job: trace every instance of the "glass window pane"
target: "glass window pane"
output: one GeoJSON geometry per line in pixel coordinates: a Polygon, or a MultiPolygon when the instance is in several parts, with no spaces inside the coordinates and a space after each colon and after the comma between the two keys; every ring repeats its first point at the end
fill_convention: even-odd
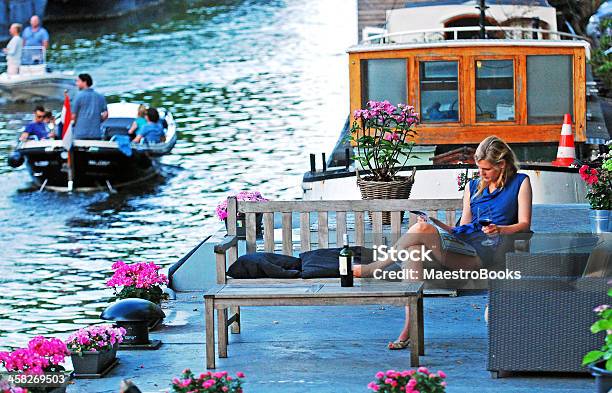
{"type": "Polygon", "coordinates": [[[407,76],[406,59],[377,59],[375,60],[368,60],[362,61],[363,89],[364,94],[363,99],[364,104],[371,100],[378,101],[382,101],[387,100],[395,105],[401,103],[405,104],[407,101],[407,86],[406,82],[407,76]]]}
{"type": "Polygon", "coordinates": [[[564,114],[569,113],[573,116],[573,80],[572,57],[568,55],[561,55],[549,56],[527,56],[527,92],[528,124],[561,124],[564,114]]]}
{"type": "Polygon", "coordinates": [[[420,84],[421,118],[422,122],[430,123],[435,122],[451,122],[459,120],[458,81],[458,61],[428,61],[420,63],[420,84]]]}
{"type": "Polygon", "coordinates": [[[476,60],[476,121],[481,122],[512,121],[515,119],[514,94],[514,69],[513,60],[476,60]]]}

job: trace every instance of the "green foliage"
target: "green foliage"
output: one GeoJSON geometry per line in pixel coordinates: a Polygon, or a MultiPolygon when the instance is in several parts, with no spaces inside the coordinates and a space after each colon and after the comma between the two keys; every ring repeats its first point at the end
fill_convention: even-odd
{"type": "Polygon", "coordinates": [[[122,290],[116,294],[117,298],[121,299],[134,298],[138,298],[150,301],[157,304],[160,304],[162,299],[165,299],[167,296],[159,286],[155,286],[148,288],[138,288],[134,286],[127,286],[122,288],[122,290]]]}
{"type": "MultiPolygon", "coordinates": [[[[600,318],[591,326],[591,332],[595,334],[602,332],[606,332],[605,342],[601,349],[588,352],[583,358],[582,365],[587,365],[599,362],[605,360],[605,369],[611,371],[612,371],[612,308],[608,305],[600,305],[594,309],[594,310],[600,318]]],[[[612,288],[608,292],[608,296],[612,297],[612,288]]]]}
{"type": "Polygon", "coordinates": [[[612,54],[605,55],[604,52],[612,46],[612,27],[612,19],[606,19],[600,23],[600,28],[603,33],[598,46],[592,51],[591,58],[591,63],[593,67],[593,71],[602,81],[609,92],[612,92],[612,54]]]}

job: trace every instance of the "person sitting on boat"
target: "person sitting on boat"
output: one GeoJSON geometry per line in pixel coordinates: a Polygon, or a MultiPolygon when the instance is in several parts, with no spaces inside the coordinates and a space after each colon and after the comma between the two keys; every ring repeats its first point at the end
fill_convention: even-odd
{"type": "Polygon", "coordinates": [[[19,139],[21,141],[25,141],[29,139],[41,140],[44,139],[54,138],[55,136],[54,132],[49,132],[47,125],[44,120],[45,113],[45,109],[41,106],[36,106],[34,113],[34,121],[30,123],[26,126],[19,139]]]}
{"type": "Polygon", "coordinates": [[[51,111],[46,111],[43,118],[43,121],[46,125],[49,135],[53,135],[50,137],[55,137],[56,120],[51,111]]]}
{"type": "Polygon", "coordinates": [[[158,111],[154,108],[151,107],[147,109],[146,116],[146,120],[147,122],[139,132],[137,132],[137,136],[132,142],[139,143],[143,140],[148,143],[159,143],[165,141],[165,135],[163,127],[159,122],[160,118],[158,111]]]}
{"type": "MultiPolygon", "coordinates": [[[[479,144],[474,156],[480,174],[479,178],[471,180],[465,190],[463,197],[463,209],[459,227],[451,227],[430,216],[429,222],[423,217],[419,217],[417,223],[409,228],[408,233],[402,236],[394,246],[396,251],[430,249],[433,259],[445,268],[454,270],[463,269],[468,271],[490,266],[501,253],[505,252],[509,242],[503,242],[501,236],[522,232],[530,232],[532,207],[532,190],[529,177],[518,172],[518,166],[515,154],[505,142],[496,136],[489,136],[479,144]],[[450,243],[466,244],[476,253],[459,253],[457,249],[450,251],[450,243]],[[484,223],[482,211],[487,211],[488,222],[484,223]],[[492,240],[497,239],[492,245],[482,243],[488,239],[492,240]]],[[[355,277],[369,277],[376,273],[377,269],[383,269],[395,262],[390,258],[365,265],[355,265],[353,269],[355,277]]],[[[389,343],[388,349],[401,349],[409,347],[409,312],[406,308],[406,316],[403,328],[395,342],[389,343]]],[[[423,273],[423,262],[414,262],[410,269],[423,273]]]]}
{"type": "Polygon", "coordinates": [[[138,108],[138,115],[134,122],[132,124],[128,132],[129,135],[133,135],[134,133],[138,134],[147,123],[147,121],[145,117],[147,112],[147,108],[142,104],[140,104],[138,108]]]}
{"type": "Polygon", "coordinates": [[[79,92],[74,99],[72,106],[72,118],[74,122],[74,126],[73,131],[75,139],[101,139],[102,135],[101,128],[101,123],[108,118],[108,113],[106,100],[104,96],[96,91],[92,88],[93,80],[89,74],[81,74],[77,76],[76,82],[79,92]]]}
{"type": "Polygon", "coordinates": [[[13,23],[9,28],[9,32],[12,37],[5,48],[3,50],[6,56],[7,64],[7,74],[12,75],[18,75],[21,62],[23,45],[23,41],[20,35],[22,25],[17,23],[13,23]]]}

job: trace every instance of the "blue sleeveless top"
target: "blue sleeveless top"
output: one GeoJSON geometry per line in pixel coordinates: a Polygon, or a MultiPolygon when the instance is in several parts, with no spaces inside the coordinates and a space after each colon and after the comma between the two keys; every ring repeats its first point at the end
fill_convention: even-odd
{"type": "Polygon", "coordinates": [[[491,247],[483,248],[480,244],[486,237],[478,220],[479,208],[487,213],[488,218],[491,218],[493,223],[497,225],[510,225],[518,223],[518,193],[523,182],[528,176],[517,172],[502,188],[497,189],[491,193],[487,186],[482,193],[476,196],[478,185],[481,179],[474,179],[469,182],[470,198],[470,206],[472,218],[470,223],[456,227],[452,230],[453,235],[475,247],[478,254],[482,257],[492,251],[491,247]]]}

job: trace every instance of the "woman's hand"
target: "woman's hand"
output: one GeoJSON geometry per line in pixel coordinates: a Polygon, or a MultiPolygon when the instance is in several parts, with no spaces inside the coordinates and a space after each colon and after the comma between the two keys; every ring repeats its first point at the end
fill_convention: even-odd
{"type": "Polygon", "coordinates": [[[482,231],[487,235],[495,235],[500,234],[500,227],[495,224],[490,224],[490,225],[482,227],[482,231]]]}
{"type": "Polygon", "coordinates": [[[353,272],[353,276],[357,278],[361,277],[362,269],[362,265],[353,265],[352,268],[353,272]]]}

